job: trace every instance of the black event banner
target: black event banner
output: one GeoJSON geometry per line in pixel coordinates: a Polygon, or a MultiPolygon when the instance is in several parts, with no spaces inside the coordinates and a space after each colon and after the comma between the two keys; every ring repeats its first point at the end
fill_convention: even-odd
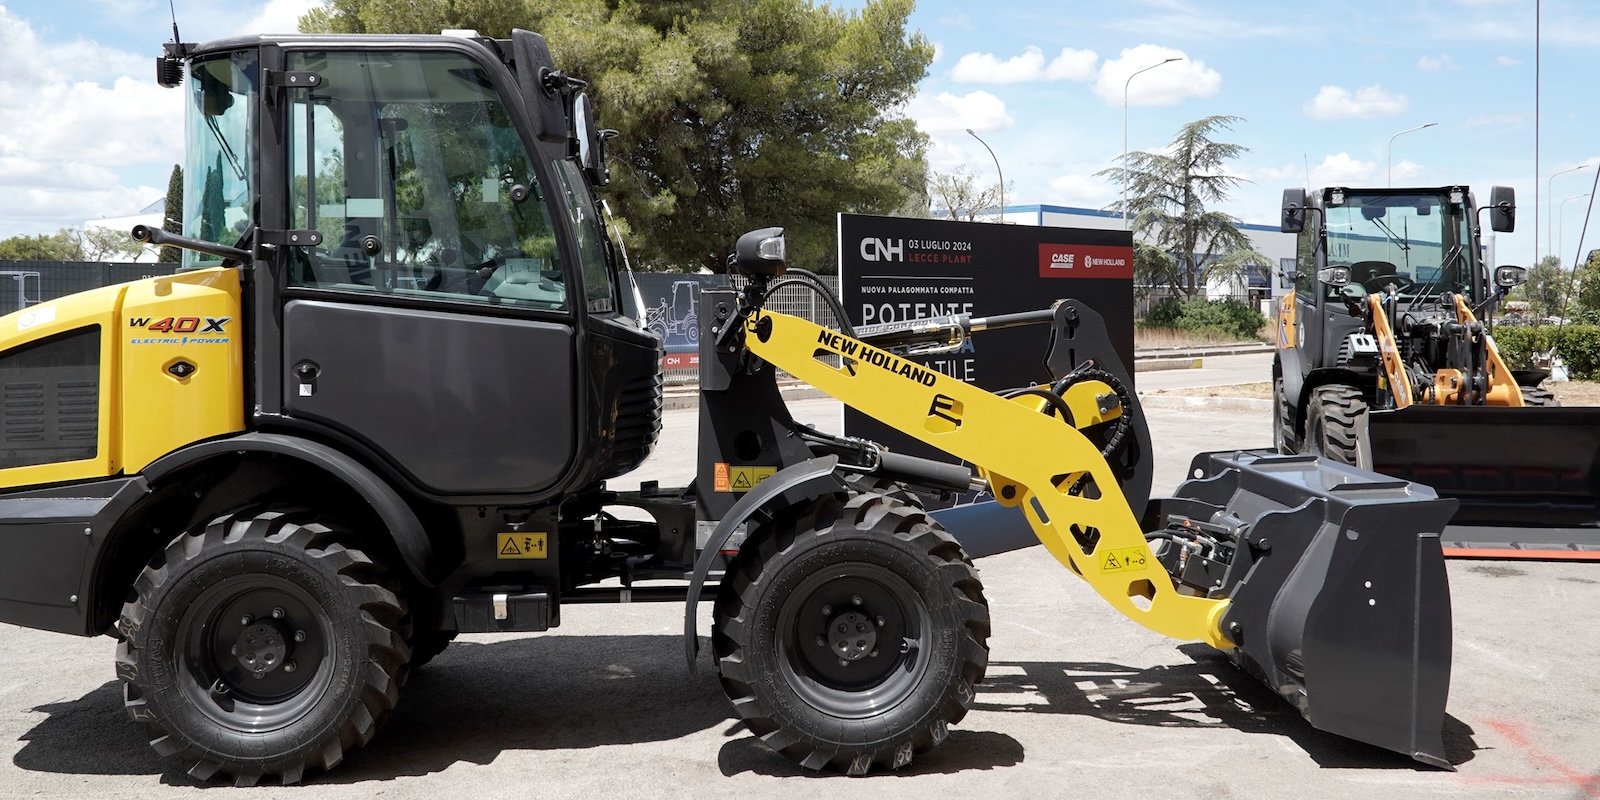
{"type": "MultiPolygon", "coordinates": [[[[1133,359],[1133,252],[1130,232],[842,214],[838,215],[840,298],[854,326],[894,322],[921,317],[963,314],[979,317],[1046,309],[1057,299],[1073,299],[1086,304],[1104,317],[1115,350],[1131,373],[1133,359]]],[[[1041,325],[975,333],[961,351],[909,359],[926,367],[994,392],[1049,381],[1043,364],[1049,342],[1049,326],[1041,325]]],[[[846,406],[844,433],[880,442],[899,452],[944,460],[953,458],[900,433],[846,406]]]]}

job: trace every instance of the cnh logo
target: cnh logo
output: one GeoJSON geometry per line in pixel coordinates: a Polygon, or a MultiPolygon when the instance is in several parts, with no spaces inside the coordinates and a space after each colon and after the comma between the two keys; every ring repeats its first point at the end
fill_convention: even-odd
{"type": "Polygon", "coordinates": [[[867,261],[904,261],[904,239],[891,239],[863,238],[860,243],[860,256],[867,261]]]}

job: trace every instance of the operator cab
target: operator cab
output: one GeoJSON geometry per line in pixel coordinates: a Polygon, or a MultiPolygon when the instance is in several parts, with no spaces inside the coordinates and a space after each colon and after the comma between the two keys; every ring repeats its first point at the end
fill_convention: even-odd
{"type": "Polygon", "coordinates": [[[253,410],[260,426],[315,430],[386,460],[423,495],[535,496],[594,481],[642,459],[654,439],[655,420],[618,420],[621,394],[650,390],[598,373],[595,364],[659,387],[659,344],[622,314],[616,261],[593,189],[605,185],[604,140],[581,82],[555,70],[541,36],[518,30],[509,41],[460,36],[342,37],[270,36],[237,38],[199,45],[171,45],[160,65],[162,83],[175,86],[188,62],[184,235],[220,247],[185,254],[186,268],[222,266],[227,255],[260,274],[245,305],[254,336],[253,410]]]}

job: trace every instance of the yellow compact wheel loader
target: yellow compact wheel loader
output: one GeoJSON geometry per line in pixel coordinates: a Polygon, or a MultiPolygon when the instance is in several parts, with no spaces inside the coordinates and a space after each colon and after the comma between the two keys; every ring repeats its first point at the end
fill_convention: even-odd
{"type": "Polygon", "coordinates": [[[195,778],[293,783],[370,741],[415,671],[459,633],[548,630],[568,603],[683,602],[686,657],[698,662],[697,604],[711,600],[711,654],[734,711],[767,746],[807,767],[855,773],[898,767],[939,744],[966,713],[987,666],[990,611],[963,542],[985,553],[984,531],[946,531],[905,489],[984,490],[1023,511],[1048,552],[1130,620],[1172,637],[1210,643],[1295,705],[1314,726],[1448,768],[1440,733],[1450,678],[1450,606],[1438,536],[1455,505],[1421,487],[1310,457],[1217,452],[1199,457],[1178,497],[1149,500],[1152,445],[1128,375],[1098,314],[1071,299],[1028,313],[835,330],[766,309],[771,291],[798,282],[839,303],[809,272],[786,269],[781,229],[756,230],[738,240],[730,265],[743,287],[701,293],[695,315],[701,358],[699,476],[689,488],[607,489],[649,455],[662,423],[661,340],[618,309],[618,271],[593,191],[607,182],[603,142],[582,82],[557,70],[540,36],[517,30],[509,40],[431,36],[264,36],[168,46],[157,79],[188,96],[185,233],[136,228],[135,238],[185,249],[185,271],[55,300],[0,319],[5,444],[0,459],[0,622],[113,639],[128,715],[195,778]],[[1044,331],[1048,381],[999,396],[922,367],[905,351],[1019,324],[1044,331]],[[973,466],[928,461],[795,424],[776,389],[778,368],[973,466]]]}
{"type": "Polygon", "coordinates": [[[1294,291],[1280,302],[1273,374],[1275,408],[1274,437],[1278,452],[1311,454],[1421,483],[1461,503],[1445,538],[1447,555],[1475,557],[1600,560],[1600,510],[1593,487],[1595,465],[1600,462],[1600,409],[1561,408],[1542,383],[1548,372],[1515,369],[1501,358],[1491,334],[1491,313],[1508,289],[1526,281],[1526,271],[1514,266],[1488,267],[1480,231],[1485,214],[1493,231],[1511,232],[1516,217],[1513,190],[1494,186],[1488,204],[1480,207],[1466,186],[1413,189],[1326,188],[1309,197],[1301,188],[1284,191],[1282,231],[1298,234],[1294,291]]]}

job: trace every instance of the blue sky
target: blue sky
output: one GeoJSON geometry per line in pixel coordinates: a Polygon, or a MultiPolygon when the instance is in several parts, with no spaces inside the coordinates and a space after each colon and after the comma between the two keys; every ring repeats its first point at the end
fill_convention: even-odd
{"type": "MultiPolygon", "coordinates": [[[[1251,152],[1229,167],[1246,181],[1224,207],[1247,222],[1275,224],[1281,190],[1288,186],[1385,185],[1391,159],[1391,136],[1432,121],[1436,126],[1395,137],[1392,144],[1394,185],[1469,184],[1485,196],[1491,184],[1514,186],[1520,206],[1517,231],[1497,241],[1500,263],[1530,263],[1560,236],[1567,259],[1583,248],[1600,246],[1600,230],[1578,243],[1589,197],[1565,202],[1559,224],[1553,225],[1546,185],[1553,172],[1600,161],[1600,89],[1594,85],[1600,55],[1600,2],[1542,0],[1540,164],[1535,168],[1535,0],[1324,0],[1316,3],[1121,0],[920,1],[911,21],[938,49],[938,57],[906,111],[932,137],[931,166],[938,171],[966,170],[993,181],[994,160],[964,129],[971,127],[995,150],[1007,182],[1008,205],[1056,204],[1100,209],[1117,198],[1117,190],[1094,173],[1114,165],[1123,154],[1123,87],[1127,87],[1127,135],[1131,150],[1162,148],[1184,123],[1216,113],[1244,118],[1226,137],[1251,152]],[[1133,70],[1179,57],[1126,83],[1133,70]],[[1535,184],[1541,206],[1535,230],[1535,184]]],[[[179,94],[154,87],[153,58],[171,33],[165,0],[0,1],[0,236],[53,231],[97,216],[118,216],[132,212],[164,193],[167,174],[181,151],[179,94]]],[[[314,0],[273,0],[269,3],[176,1],[182,33],[190,41],[255,31],[285,31],[314,0]]],[[[1592,190],[1594,168],[1554,177],[1555,205],[1592,190]]]]}

